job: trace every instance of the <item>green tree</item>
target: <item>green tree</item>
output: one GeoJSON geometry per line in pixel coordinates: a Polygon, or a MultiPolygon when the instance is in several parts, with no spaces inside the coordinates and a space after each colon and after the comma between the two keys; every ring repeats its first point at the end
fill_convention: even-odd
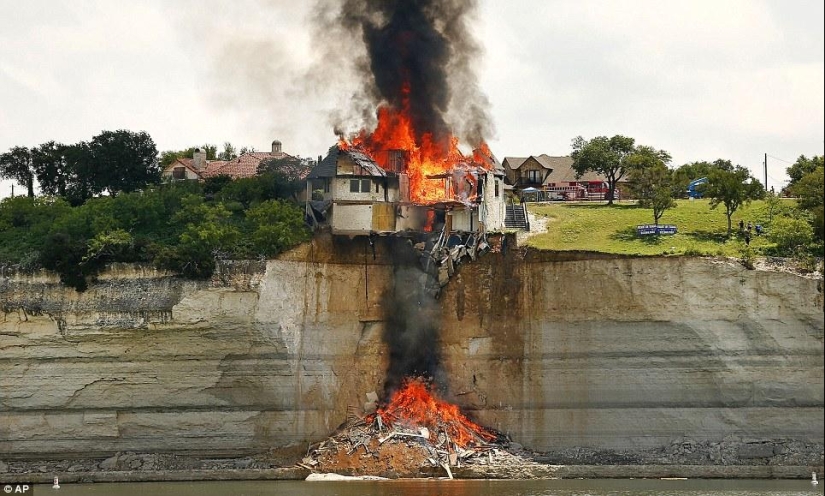
{"type": "Polygon", "coordinates": [[[46,196],[31,198],[24,196],[5,198],[0,203],[0,264],[9,263],[32,269],[42,266],[41,255],[44,244],[52,225],[60,218],[72,210],[62,199],[46,196]]]}
{"type": "Polygon", "coordinates": [[[238,156],[236,148],[228,141],[223,143],[223,151],[217,155],[217,159],[220,160],[227,161],[235,159],[238,156]]]}
{"type": "Polygon", "coordinates": [[[0,156],[0,178],[10,179],[15,181],[27,188],[27,197],[34,198],[34,179],[35,175],[32,160],[32,152],[26,147],[14,147],[0,156]]]}
{"type": "Polygon", "coordinates": [[[87,200],[100,193],[99,189],[96,184],[97,172],[94,165],[91,149],[87,142],[80,142],[76,144],[62,147],[62,161],[65,173],[65,182],[62,195],[73,205],[81,205],[87,200]]]}
{"type": "Polygon", "coordinates": [[[50,141],[32,149],[32,163],[35,174],[41,190],[44,194],[55,196],[65,197],[70,174],[64,156],[65,145],[50,141]]]}
{"type": "Polygon", "coordinates": [[[791,188],[792,193],[799,198],[798,204],[801,209],[808,211],[811,215],[811,220],[812,226],[817,237],[822,241],[825,228],[823,224],[825,205],[825,175],[823,166],[819,165],[814,170],[803,175],[791,188]]]}
{"type": "Polygon", "coordinates": [[[802,179],[807,174],[815,171],[819,167],[823,167],[824,163],[823,160],[823,156],[815,156],[809,159],[805,155],[801,155],[794,164],[787,168],[786,171],[790,178],[790,181],[788,185],[789,188],[793,188],[793,185],[802,179]]]}
{"type": "Polygon", "coordinates": [[[682,165],[674,171],[674,188],[677,192],[676,196],[680,198],[687,198],[687,189],[691,181],[708,176],[709,172],[715,165],[706,161],[698,161],[682,165]]]}
{"type": "Polygon", "coordinates": [[[240,231],[231,221],[231,212],[221,203],[206,204],[201,196],[189,195],[182,198],[181,209],[171,218],[171,222],[183,228],[176,245],[162,248],[155,259],[156,264],[163,268],[176,271],[188,277],[201,278],[209,277],[213,273],[215,266],[215,259],[228,257],[232,252],[241,235],[240,231]]]}
{"type": "Polygon", "coordinates": [[[628,175],[631,191],[638,200],[639,205],[653,210],[654,222],[657,226],[665,211],[676,206],[674,199],[674,174],[667,166],[671,159],[670,155],[662,150],[656,150],[651,147],[641,146],[627,159],[630,170],[628,175]]]}
{"type": "Polygon", "coordinates": [[[776,244],[776,248],[779,254],[787,256],[798,254],[813,238],[813,232],[811,227],[808,223],[801,219],[781,216],[776,218],[772,224],[767,236],[770,241],[776,244]]]}
{"type": "Polygon", "coordinates": [[[824,167],[820,165],[813,170],[803,175],[791,188],[794,195],[799,198],[799,206],[806,210],[811,210],[822,205],[825,198],[825,177],[823,173],[824,167]]]}
{"type": "MultiPolygon", "coordinates": [[[[217,146],[208,143],[198,147],[192,147],[182,150],[175,151],[171,150],[161,152],[159,162],[161,169],[169,165],[178,159],[193,158],[195,150],[205,151],[207,160],[215,160],[218,158],[217,151],[217,146]]],[[[221,160],[225,160],[222,157],[221,160]]]]}
{"type": "Polygon", "coordinates": [[[772,222],[774,214],[779,211],[781,204],[781,199],[771,188],[771,191],[767,192],[765,196],[765,203],[768,210],[768,223],[772,222]]]}
{"type": "Polygon", "coordinates": [[[579,177],[589,170],[602,175],[608,180],[608,205],[612,205],[615,194],[617,182],[627,173],[627,159],[634,151],[634,139],[620,135],[616,135],[611,138],[603,136],[596,137],[588,141],[579,136],[574,139],[572,145],[573,151],[570,156],[574,159],[573,168],[579,177]]]}
{"type": "Polygon", "coordinates": [[[128,192],[140,189],[151,183],[158,183],[160,179],[160,168],[157,157],[158,151],[152,138],[145,132],[133,132],[125,130],[105,131],[94,137],[89,144],[95,175],[93,181],[94,189],[101,192],[106,191],[113,195],[122,192],[128,192]]]}
{"type": "Polygon", "coordinates": [[[741,205],[746,204],[753,200],[760,199],[764,196],[763,186],[750,173],[747,169],[740,166],[730,166],[730,162],[719,160],[714,163],[719,164],[708,173],[708,183],[704,184],[703,192],[704,196],[710,199],[711,210],[717,208],[720,204],[725,206],[727,221],[727,236],[731,235],[732,228],[731,217],[741,205]]]}
{"type": "Polygon", "coordinates": [[[252,229],[252,239],[253,247],[259,255],[272,256],[309,239],[310,234],[304,222],[303,211],[297,205],[278,200],[270,200],[253,207],[246,211],[246,217],[252,229]]]}

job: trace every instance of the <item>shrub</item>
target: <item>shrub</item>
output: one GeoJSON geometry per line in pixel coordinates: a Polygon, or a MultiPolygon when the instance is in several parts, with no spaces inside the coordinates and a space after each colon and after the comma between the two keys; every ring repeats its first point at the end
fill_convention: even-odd
{"type": "Polygon", "coordinates": [[[284,201],[270,200],[249,209],[246,213],[246,217],[252,231],[253,248],[259,254],[265,256],[272,256],[309,239],[310,234],[304,222],[303,211],[295,205],[284,201]]]}
{"type": "Polygon", "coordinates": [[[800,248],[809,244],[813,239],[814,233],[809,223],[802,219],[787,217],[777,217],[772,222],[767,236],[770,241],[776,244],[777,255],[790,256],[796,253],[800,248]]]}

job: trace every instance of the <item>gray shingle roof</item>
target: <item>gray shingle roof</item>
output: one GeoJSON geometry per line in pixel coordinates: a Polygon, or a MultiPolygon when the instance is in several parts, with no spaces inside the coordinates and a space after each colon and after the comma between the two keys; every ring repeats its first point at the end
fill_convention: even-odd
{"type": "Polygon", "coordinates": [[[337,166],[339,158],[342,154],[348,155],[353,162],[362,168],[365,173],[372,176],[386,177],[389,174],[377,164],[374,160],[364,153],[356,149],[342,150],[337,145],[330,148],[327,156],[320,161],[310,172],[306,179],[314,179],[332,177],[337,176],[337,166]]]}
{"type": "Polygon", "coordinates": [[[326,157],[325,157],[311,170],[306,179],[315,179],[331,177],[335,177],[337,170],[337,162],[340,151],[339,147],[337,145],[330,147],[330,148],[326,157]]]}

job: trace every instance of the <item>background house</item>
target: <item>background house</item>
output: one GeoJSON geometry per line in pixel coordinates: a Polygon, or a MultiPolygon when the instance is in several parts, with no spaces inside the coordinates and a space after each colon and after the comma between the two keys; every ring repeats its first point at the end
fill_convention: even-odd
{"type": "Polygon", "coordinates": [[[295,158],[296,164],[300,160],[282,151],[282,143],[276,139],[272,143],[270,152],[246,152],[231,160],[207,160],[205,151],[196,148],[192,158],[182,158],[177,160],[164,168],[161,175],[163,180],[203,180],[210,177],[227,176],[236,179],[257,176],[259,166],[264,162],[272,159],[295,158]]]}
{"type": "Polygon", "coordinates": [[[527,199],[545,200],[566,199],[603,199],[608,190],[606,178],[602,175],[594,172],[588,171],[580,177],[576,177],[576,172],[573,168],[573,159],[569,156],[550,156],[543,154],[538,156],[520,157],[506,157],[502,163],[509,183],[513,186],[515,194],[522,198],[525,189],[530,188],[539,190],[527,199]]]}

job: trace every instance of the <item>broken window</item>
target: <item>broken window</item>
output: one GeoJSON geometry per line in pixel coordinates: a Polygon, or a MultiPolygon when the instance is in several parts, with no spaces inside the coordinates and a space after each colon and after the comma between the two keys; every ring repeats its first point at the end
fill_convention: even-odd
{"type": "Polygon", "coordinates": [[[369,193],[371,189],[371,185],[372,181],[369,179],[350,179],[350,193],[369,193]]]}

